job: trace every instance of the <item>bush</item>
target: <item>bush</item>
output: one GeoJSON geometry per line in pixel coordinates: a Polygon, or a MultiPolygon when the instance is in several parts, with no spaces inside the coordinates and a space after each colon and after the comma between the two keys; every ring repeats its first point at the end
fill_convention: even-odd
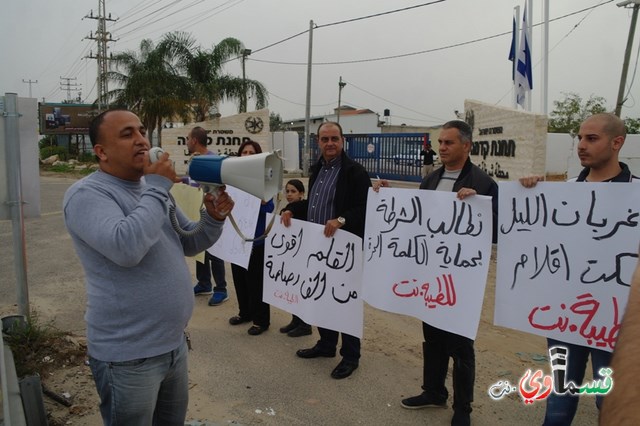
{"type": "Polygon", "coordinates": [[[66,161],[69,155],[68,151],[65,147],[55,146],[47,146],[40,148],[40,159],[45,159],[53,155],[58,155],[61,161],[66,161]]]}

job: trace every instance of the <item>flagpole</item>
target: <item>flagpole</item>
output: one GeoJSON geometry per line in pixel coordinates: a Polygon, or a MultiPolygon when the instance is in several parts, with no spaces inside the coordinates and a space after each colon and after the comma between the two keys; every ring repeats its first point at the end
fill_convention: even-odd
{"type": "Polygon", "coordinates": [[[544,16],[543,18],[544,22],[543,26],[544,40],[543,54],[542,81],[541,114],[548,115],[548,70],[549,66],[548,62],[549,56],[549,0],[544,0],[543,3],[544,10],[543,12],[544,16]]]}
{"type": "MultiPolygon", "coordinates": [[[[533,0],[527,0],[526,3],[527,4],[525,12],[527,16],[526,15],[526,20],[528,39],[527,41],[529,45],[529,51],[532,52],[533,50],[533,46],[532,39],[533,41],[532,30],[532,18],[533,14],[532,12],[533,4],[533,0]]],[[[531,112],[532,98],[532,89],[526,98],[526,110],[531,112]]]]}
{"type": "Polygon", "coordinates": [[[518,54],[520,47],[520,5],[514,7],[515,28],[515,32],[513,35],[515,47],[515,56],[512,65],[513,70],[512,74],[513,78],[513,100],[512,98],[513,105],[513,109],[517,109],[517,98],[518,94],[517,85],[515,77],[515,73],[517,70],[517,66],[518,54]]]}

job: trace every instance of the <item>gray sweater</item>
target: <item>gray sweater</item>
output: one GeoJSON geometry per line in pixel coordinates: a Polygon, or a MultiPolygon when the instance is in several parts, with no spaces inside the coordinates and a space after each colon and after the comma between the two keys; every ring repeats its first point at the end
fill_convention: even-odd
{"type": "MultiPolygon", "coordinates": [[[[191,285],[192,278],[184,257],[194,255],[211,246],[221,234],[223,223],[205,215],[205,231],[194,237],[182,238],[172,228],[168,215],[170,180],[158,175],[147,175],[142,182],[125,181],[101,171],[97,171],[72,185],[66,192],[63,203],[64,220],[84,269],[87,298],[86,320],[89,355],[99,360],[116,362],[156,356],[176,349],[184,340],[183,332],[193,311],[194,297],[191,285]]],[[[188,230],[196,226],[177,208],[177,218],[183,229],[188,230]]]]}

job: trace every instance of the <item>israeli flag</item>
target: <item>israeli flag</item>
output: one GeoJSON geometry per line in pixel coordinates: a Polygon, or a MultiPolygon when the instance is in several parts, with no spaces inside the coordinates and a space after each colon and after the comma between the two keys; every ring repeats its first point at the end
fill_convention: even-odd
{"type": "Polygon", "coordinates": [[[529,42],[531,38],[527,24],[527,9],[525,4],[523,19],[520,35],[520,45],[518,50],[516,71],[515,74],[515,85],[517,104],[518,104],[525,108],[526,93],[532,90],[533,86],[532,81],[532,75],[531,54],[529,42]]]}

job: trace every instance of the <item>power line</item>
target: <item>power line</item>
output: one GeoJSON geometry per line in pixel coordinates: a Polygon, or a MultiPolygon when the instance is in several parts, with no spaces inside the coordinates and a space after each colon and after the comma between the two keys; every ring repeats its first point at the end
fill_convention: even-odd
{"type": "Polygon", "coordinates": [[[426,6],[431,5],[442,2],[447,0],[435,0],[435,1],[407,7],[379,13],[365,16],[326,24],[319,25],[315,28],[320,28],[349,23],[357,21],[381,16],[409,10],[426,6]]]}
{"type": "MultiPolygon", "coordinates": [[[[449,45],[435,48],[408,53],[381,57],[355,60],[345,61],[319,62],[314,62],[313,65],[338,65],[379,61],[413,56],[445,50],[485,41],[491,39],[512,34],[511,30],[501,33],[449,45]]],[[[614,1],[615,0],[608,0],[608,1],[589,7],[549,20],[549,22],[553,22],[559,20],[593,9],[614,1]]],[[[283,65],[291,65],[306,66],[307,62],[293,62],[275,61],[263,60],[252,58],[253,61],[283,65]]],[[[535,27],[542,25],[543,23],[542,22],[532,25],[535,27]]]]}

